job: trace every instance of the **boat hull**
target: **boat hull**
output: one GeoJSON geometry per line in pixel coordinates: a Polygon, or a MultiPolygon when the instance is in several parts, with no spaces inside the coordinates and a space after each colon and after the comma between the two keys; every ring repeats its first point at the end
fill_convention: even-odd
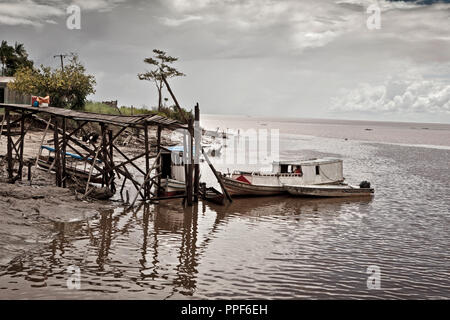
{"type": "Polygon", "coordinates": [[[295,196],[310,197],[352,197],[371,196],[375,193],[373,188],[362,188],[354,186],[350,186],[346,185],[342,186],[333,185],[329,185],[299,186],[289,186],[285,185],[284,188],[288,193],[295,196]]]}
{"type": "Polygon", "coordinates": [[[223,184],[228,193],[232,196],[268,196],[277,195],[285,193],[282,186],[255,185],[242,182],[226,177],[222,177],[223,184]]]}
{"type": "MultiPolygon", "coordinates": [[[[89,176],[89,173],[78,169],[68,167],[66,170],[67,175],[71,177],[74,177],[81,180],[88,180],[89,176]]],[[[39,168],[43,169],[44,170],[49,170],[51,167],[53,173],[56,170],[54,166],[52,168],[52,164],[47,161],[45,157],[41,157],[45,159],[39,159],[38,164],[39,168]]],[[[97,177],[91,176],[90,181],[92,183],[96,183],[101,184],[103,181],[102,177],[97,177]]]]}
{"type": "Polygon", "coordinates": [[[207,201],[212,202],[216,204],[223,205],[224,203],[224,195],[213,187],[208,187],[210,188],[205,188],[204,190],[200,189],[200,192],[202,196],[202,199],[207,201]]]}
{"type": "Polygon", "coordinates": [[[172,196],[185,193],[186,187],[184,182],[172,179],[161,179],[161,187],[162,185],[164,191],[163,195],[166,196],[172,196]]]}

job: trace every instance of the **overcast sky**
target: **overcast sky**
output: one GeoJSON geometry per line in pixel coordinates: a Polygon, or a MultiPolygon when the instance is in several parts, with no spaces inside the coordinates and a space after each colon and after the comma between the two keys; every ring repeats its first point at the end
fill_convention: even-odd
{"type": "Polygon", "coordinates": [[[147,66],[141,61],[157,47],[181,59],[175,64],[187,77],[172,80],[173,88],[181,104],[189,109],[198,101],[203,113],[325,118],[443,122],[450,122],[450,1],[438,1],[312,0],[159,0],[151,1],[129,0],[0,0],[0,40],[17,41],[24,44],[35,64],[58,66],[60,61],[53,58],[53,54],[77,52],[90,73],[94,74],[97,81],[96,94],[88,98],[95,100],[119,100],[119,105],[152,106],[157,104],[156,91],[151,83],[138,80],[137,73],[145,71],[147,66]],[[81,30],[69,30],[66,26],[67,15],[66,9],[71,3],[81,6],[81,30]],[[365,11],[373,3],[381,8],[381,28],[369,30],[365,22],[374,13],[365,11]]]}

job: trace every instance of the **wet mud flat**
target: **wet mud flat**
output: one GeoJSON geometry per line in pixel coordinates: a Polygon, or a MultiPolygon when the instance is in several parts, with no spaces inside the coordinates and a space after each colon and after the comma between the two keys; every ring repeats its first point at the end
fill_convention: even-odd
{"type": "Polygon", "coordinates": [[[96,216],[102,211],[112,207],[110,203],[102,201],[81,201],[73,190],[46,185],[38,185],[30,186],[25,183],[11,184],[0,182],[0,265],[4,265],[16,256],[40,244],[49,243],[58,232],[58,227],[62,224],[85,220],[96,216]]]}
{"type": "MultiPolygon", "coordinates": [[[[0,136],[0,267],[10,262],[13,258],[17,257],[31,249],[50,242],[61,232],[60,228],[67,228],[80,222],[92,219],[104,212],[117,207],[118,195],[116,194],[111,201],[102,201],[83,196],[79,186],[71,185],[67,188],[59,188],[55,186],[55,175],[47,170],[42,170],[35,167],[35,160],[43,138],[43,132],[36,130],[30,130],[25,137],[24,152],[24,161],[32,164],[31,174],[32,178],[32,185],[27,179],[27,167],[23,168],[23,181],[17,181],[13,184],[8,183],[5,158],[6,150],[6,137],[0,136]]],[[[121,148],[126,155],[132,156],[143,151],[142,141],[139,136],[129,134],[121,143],[121,148]]],[[[170,131],[162,131],[162,141],[169,145],[176,144],[170,131]]],[[[116,155],[117,161],[124,161],[123,157],[116,155]]],[[[155,132],[149,129],[149,133],[153,136],[155,132]]],[[[45,138],[50,139],[51,137],[48,133],[45,138]]]]}

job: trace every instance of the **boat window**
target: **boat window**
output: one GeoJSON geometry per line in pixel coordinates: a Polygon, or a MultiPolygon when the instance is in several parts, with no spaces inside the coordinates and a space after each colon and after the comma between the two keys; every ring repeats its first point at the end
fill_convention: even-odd
{"type": "Polygon", "coordinates": [[[318,165],[316,166],[315,167],[316,175],[320,175],[320,169],[318,165]]]}
{"type": "Polygon", "coordinates": [[[280,168],[280,173],[287,173],[288,171],[288,165],[281,165],[280,168]]]}

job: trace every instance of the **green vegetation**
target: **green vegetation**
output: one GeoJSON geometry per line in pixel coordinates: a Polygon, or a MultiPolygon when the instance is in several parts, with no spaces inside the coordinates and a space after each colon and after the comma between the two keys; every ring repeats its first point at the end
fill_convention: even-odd
{"type": "Polygon", "coordinates": [[[150,109],[145,107],[133,108],[124,106],[117,108],[99,102],[87,101],[86,96],[95,93],[95,77],[86,73],[85,67],[79,60],[77,54],[71,53],[69,63],[59,70],[41,65],[38,69],[33,67],[33,62],[28,59],[28,55],[23,45],[16,43],[14,47],[8,45],[6,41],[2,41],[0,48],[0,58],[2,65],[2,75],[15,76],[15,81],[8,83],[8,87],[18,93],[41,96],[50,96],[50,106],[103,114],[126,115],[139,115],[144,114],[159,115],[178,120],[183,123],[185,119],[193,119],[192,111],[188,111],[182,108],[180,113],[175,106],[166,106],[168,99],[163,97],[164,82],[163,77],[167,80],[171,78],[186,76],[171,65],[179,59],[171,56],[162,50],[154,49],[153,56],[144,59],[145,63],[152,66],[153,70],[138,74],[139,79],[153,82],[157,89],[159,101],[157,106],[150,109]]]}
{"type": "Polygon", "coordinates": [[[147,72],[138,74],[138,78],[141,80],[145,80],[150,81],[154,83],[157,89],[158,93],[158,110],[161,110],[163,108],[162,99],[162,89],[164,88],[163,75],[166,80],[170,78],[184,76],[186,75],[171,66],[168,64],[172,64],[179,59],[168,55],[163,50],[153,49],[154,57],[149,57],[144,59],[145,63],[155,67],[155,69],[147,72]]]}
{"type": "Polygon", "coordinates": [[[50,105],[52,106],[79,110],[83,109],[86,101],[86,97],[90,94],[95,93],[94,87],[96,83],[94,76],[86,74],[86,70],[79,60],[75,53],[70,56],[69,64],[64,67],[64,70],[58,69],[54,69],[41,65],[39,70],[28,66],[19,68],[14,75],[16,80],[7,84],[9,88],[20,93],[42,96],[50,95],[50,105]]]}
{"type": "Polygon", "coordinates": [[[15,47],[8,45],[7,41],[3,40],[0,46],[0,61],[2,65],[1,74],[3,76],[13,76],[18,69],[24,67],[33,68],[33,61],[28,59],[28,54],[25,50],[24,45],[16,42],[14,46],[15,47]]]}

